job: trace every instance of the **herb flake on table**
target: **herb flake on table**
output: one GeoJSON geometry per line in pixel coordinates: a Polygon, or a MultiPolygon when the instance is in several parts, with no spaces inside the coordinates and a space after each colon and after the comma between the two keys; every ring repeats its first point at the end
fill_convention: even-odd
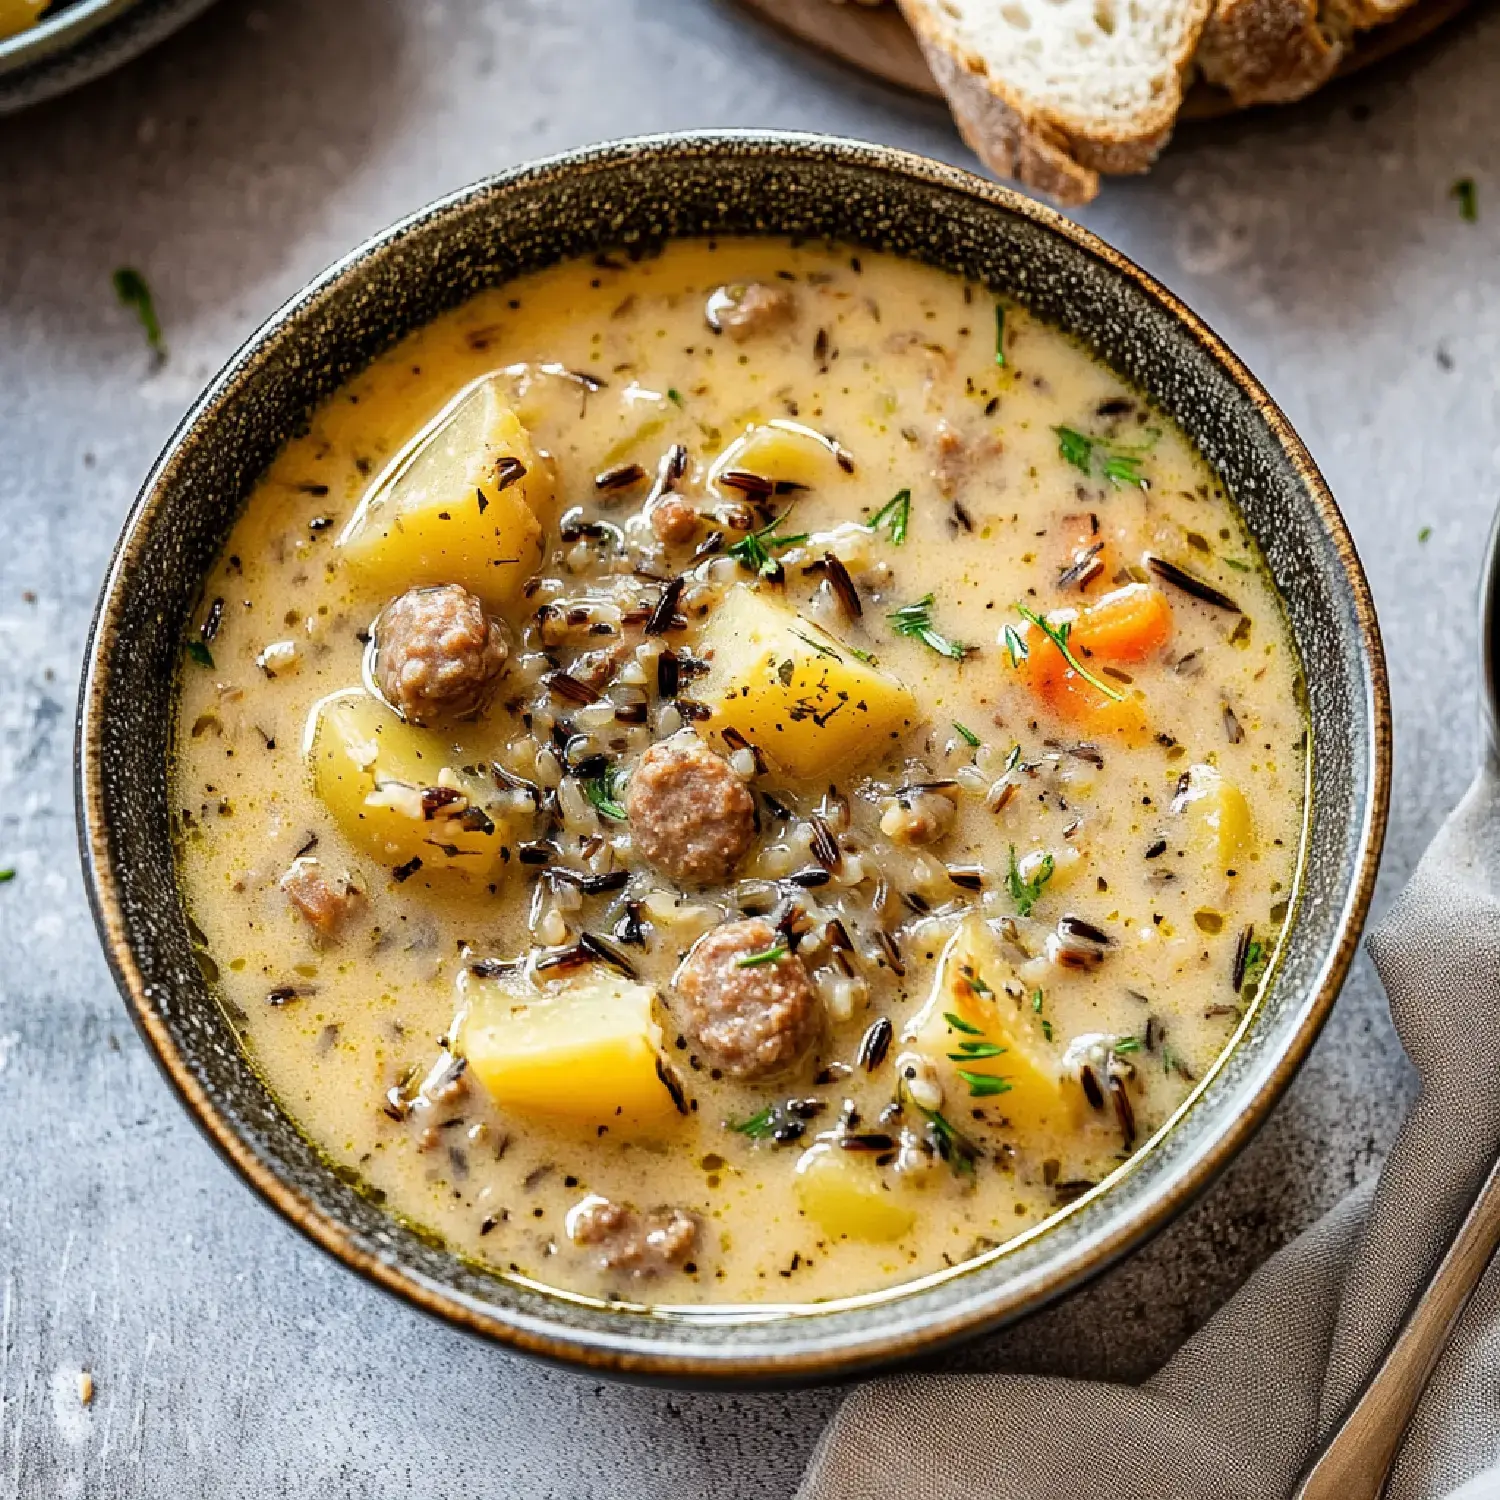
{"type": "Polygon", "coordinates": [[[134,311],[144,331],[148,343],[153,352],[160,357],[165,357],[166,350],[152,292],[144,276],[136,268],[125,266],[114,270],[112,281],[116,295],[121,304],[134,311]]]}
{"type": "Polygon", "coordinates": [[[0,884],[12,882],[16,877],[17,872],[14,867],[6,867],[0,870],[0,884]]]}
{"type": "Polygon", "coordinates": [[[1417,538],[1419,544],[1426,543],[1432,535],[1433,528],[1430,526],[1424,526],[1418,531],[1417,538]]]}
{"type": "Polygon", "coordinates": [[[932,624],[931,609],[935,601],[931,592],[919,600],[889,613],[887,618],[897,635],[918,639],[939,655],[955,660],[962,660],[973,648],[953,641],[942,635],[932,624]]]}
{"type": "Polygon", "coordinates": [[[1450,195],[1457,201],[1460,217],[1466,222],[1477,222],[1478,216],[1477,187],[1473,179],[1468,176],[1455,181],[1450,188],[1450,195]]]}

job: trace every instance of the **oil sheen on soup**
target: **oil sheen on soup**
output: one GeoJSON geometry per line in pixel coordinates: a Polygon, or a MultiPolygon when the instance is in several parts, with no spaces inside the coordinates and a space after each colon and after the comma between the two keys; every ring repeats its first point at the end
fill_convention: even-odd
{"type": "Polygon", "coordinates": [[[994,292],[913,263],[835,247],[726,239],[569,263],[481,295],[408,338],[325,404],[261,479],[214,570],[184,661],[173,775],[182,890],[222,1000],[269,1087],[331,1162],[400,1214],[497,1272],[628,1303],[813,1302],[871,1292],[954,1266],[1031,1231],[1121,1167],[1183,1103],[1255,1003],[1293,896],[1304,809],[1305,735],[1297,661],[1261,559],[1218,480],[1171,422],[1075,344],[994,292]]]}

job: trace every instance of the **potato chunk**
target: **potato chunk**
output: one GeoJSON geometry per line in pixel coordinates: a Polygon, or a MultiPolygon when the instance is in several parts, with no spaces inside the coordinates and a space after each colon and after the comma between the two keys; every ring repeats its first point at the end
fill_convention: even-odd
{"type": "Polygon", "coordinates": [[[987,922],[973,915],[960,925],[941,956],[937,978],[930,999],[907,1027],[904,1037],[936,1065],[947,1096],[958,1102],[970,1097],[988,1102],[990,1114],[1004,1118],[1020,1136],[1034,1138],[1064,1134],[1076,1128],[1081,1096],[1075,1083],[1065,1078],[1060,1049],[1046,1038],[1028,997],[1012,998],[1003,983],[1012,973],[987,922]]]}
{"type": "Polygon", "coordinates": [[[826,1141],[812,1146],[798,1161],[793,1187],[797,1202],[804,1213],[831,1236],[880,1243],[897,1240],[910,1230],[916,1219],[915,1209],[898,1193],[885,1185],[879,1168],[861,1154],[842,1151],[826,1141]]]}
{"type": "Polygon", "coordinates": [[[454,1027],[453,1045],[475,1076],[502,1108],[593,1126],[627,1127],[666,1121],[676,1115],[674,1100],[662,1076],[661,1031],[654,1017],[656,995],[652,989],[598,970],[545,990],[532,987],[521,976],[479,977],[467,968],[459,976],[459,1018],[454,1027]]]}
{"type": "Polygon", "coordinates": [[[463,771],[450,741],[439,733],[405,724],[381,703],[360,690],[332,694],[313,706],[304,743],[316,792],[348,838],[383,863],[399,868],[419,859],[422,871],[452,870],[483,881],[494,877],[509,830],[506,811],[494,804],[495,790],[480,778],[463,771]]]}
{"type": "Polygon", "coordinates": [[[1192,765],[1181,777],[1171,808],[1187,825],[1186,844],[1205,864],[1219,872],[1233,868],[1250,853],[1253,845],[1252,818],[1247,800],[1238,785],[1224,777],[1216,767],[1201,763],[1192,765]]]}
{"type": "Polygon", "coordinates": [[[732,589],[706,625],[701,644],[712,663],[698,696],[712,709],[711,730],[734,729],[763,750],[782,769],[795,777],[821,776],[835,766],[881,753],[917,712],[911,692],[895,677],[857,659],[846,646],[781,602],[744,584],[732,589]]]}
{"type": "Polygon", "coordinates": [[[551,480],[520,421],[499,394],[496,377],[487,377],[459,394],[375,479],[339,539],[338,546],[353,572],[373,589],[388,595],[417,585],[459,583],[499,613],[511,608],[542,559],[542,529],[551,507],[551,480]]]}
{"type": "Polygon", "coordinates": [[[852,460],[835,440],[802,424],[784,419],[775,419],[764,424],[753,425],[721,451],[712,464],[708,478],[710,487],[717,490],[721,475],[732,470],[748,471],[767,479],[807,487],[823,487],[852,473],[852,460]]]}

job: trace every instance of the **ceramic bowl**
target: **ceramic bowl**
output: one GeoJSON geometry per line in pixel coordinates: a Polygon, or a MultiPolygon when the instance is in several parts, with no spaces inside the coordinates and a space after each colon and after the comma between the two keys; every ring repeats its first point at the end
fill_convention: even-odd
{"type": "Polygon", "coordinates": [[[688,1384],[768,1384],[828,1378],[913,1356],[1032,1311],[1103,1269],[1177,1214],[1243,1146],[1293,1076],[1326,1018],[1352,958],[1374,879],[1387,808],[1391,724],[1382,651],[1368,587],[1343,520],[1307,451],[1253,375],[1182,303],[1123,257],[1060,215],[970,174],[895,150],[820,137],[732,133],[651,138],[590,148],[498,175],[419,211],[338,262],[267,321],[209,386],[168,444],[134,505],[101,594],[81,691],[78,750],[80,844],[99,932],[128,1009],[181,1100],[233,1167],[282,1215],[353,1270],[423,1309],[511,1348],[620,1377],[688,1384]],[[1081,340],[1174,416],[1228,483],[1265,555],[1287,608],[1309,695],[1311,790],[1300,891],[1274,971],[1236,1041],[1150,1146],[1043,1227],[980,1259],[882,1294],[792,1310],[629,1312],[505,1280],[393,1218],[318,1155],[260,1080],[201,973],[175,881],[168,815],[170,731],[181,646],[209,567],[257,478],[311,409],[393,342],[477,291],[566,257],[682,236],[765,233],[821,237],[918,258],[998,289],[1081,340]]]}
{"type": "Polygon", "coordinates": [[[11,112],[83,84],[138,55],[209,6],[212,0],[71,0],[33,28],[0,41],[0,114],[11,112]]]}

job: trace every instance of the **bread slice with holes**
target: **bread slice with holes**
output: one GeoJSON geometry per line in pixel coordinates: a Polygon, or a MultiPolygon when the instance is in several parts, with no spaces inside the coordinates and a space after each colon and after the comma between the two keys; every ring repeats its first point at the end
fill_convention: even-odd
{"type": "Polygon", "coordinates": [[[897,0],[968,143],[988,166],[1067,205],[1086,202],[1097,194],[1100,174],[1146,171],[1169,137],[1183,96],[1183,84],[1215,0],[897,0]]]}

